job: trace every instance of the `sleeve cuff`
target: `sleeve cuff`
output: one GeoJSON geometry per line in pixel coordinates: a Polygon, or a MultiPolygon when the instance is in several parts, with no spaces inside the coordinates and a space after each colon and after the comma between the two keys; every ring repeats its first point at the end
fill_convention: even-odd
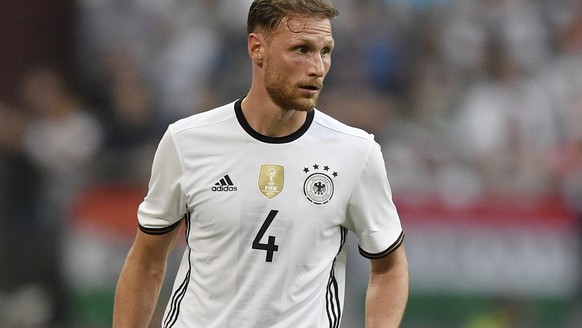
{"type": "Polygon", "coordinates": [[[395,242],[391,245],[385,250],[379,253],[371,253],[367,252],[360,247],[359,248],[359,253],[364,257],[370,259],[378,259],[382,258],[391,253],[399,247],[403,243],[404,237],[404,232],[401,232],[401,233],[395,242]]]}
{"type": "Polygon", "coordinates": [[[177,227],[178,227],[181,221],[182,220],[180,220],[175,223],[169,226],[161,228],[149,228],[145,227],[140,224],[139,225],[139,229],[143,232],[150,235],[160,235],[168,233],[172,231],[177,227]]]}

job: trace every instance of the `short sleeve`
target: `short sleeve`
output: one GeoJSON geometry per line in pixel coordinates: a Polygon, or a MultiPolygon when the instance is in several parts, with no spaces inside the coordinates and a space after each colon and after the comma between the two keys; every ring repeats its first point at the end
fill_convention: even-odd
{"type": "Polygon", "coordinates": [[[379,145],[374,142],[361,170],[360,177],[357,182],[350,198],[347,210],[346,224],[349,229],[353,230],[357,237],[359,246],[360,254],[368,258],[380,258],[390,253],[401,245],[404,236],[397,210],[393,202],[391,189],[388,180],[383,157],[379,145]]]}
{"type": "Polygon", "coordinates": [[[144,200],[140,205],[138,209],[138,216],[139,226],[142,231],[151,234],[162,234],[170,231],[177,226],[180,220],[186,214],[186,198],[183,192],[182,184],[183,168],[173,137],[169,128],[160,141],[153,160],[151,175],[148,187],[148,192],[144,200]]]}

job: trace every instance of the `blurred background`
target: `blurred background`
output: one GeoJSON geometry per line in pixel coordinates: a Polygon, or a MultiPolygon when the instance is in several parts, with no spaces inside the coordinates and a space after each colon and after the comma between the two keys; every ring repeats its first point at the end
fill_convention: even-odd
{"type": "MultiPolygon", "coordinates": [[[[395,200],[404,226],[411,273],[411,297],[402,327],[454,327],[475,328],[520,327],[582,327],[582,306],[580,254],[582,207],[582,2],[574,0],[334,0],[341,13],[334,23],[336,46],[332,68],[318,107],[339,119],[372,132],[382,146],[395,200]]],[[[145,194],[153,152],[168,123],[244,96],[250,84],[251,68],[246,52],[245,19],[250,0],[24,0],[0,2],[0,327],[110,327],[114,286],[136,229],[135,209],[145,194]]],[[[361,328],[368,262],[359,256],[353,237],[348,244],[350,252],[343,328],[361,328]]],[[[169,277],[174,273],[181,250],[170,261],[169,277]]],[[[162,295],[159,318],[171,281],[167,281],[162,295]]]]}

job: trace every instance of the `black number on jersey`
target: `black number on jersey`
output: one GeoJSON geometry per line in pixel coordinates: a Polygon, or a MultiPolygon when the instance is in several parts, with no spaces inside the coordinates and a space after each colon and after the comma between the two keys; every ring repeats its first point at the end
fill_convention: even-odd
{"type": "Polygon", "coordinates": [[[278,212],[277,210],[271,210],[261,227],[253,242],[252,247],[253,249],[264,250],[266,251],[266,262],[272,262],[273,258],[273,253],[278,251],[278,246],[275,242],[275,236],[268,236],[268,243],[262,243],[261,241],[266,231],[271,224],[278,212]]]}

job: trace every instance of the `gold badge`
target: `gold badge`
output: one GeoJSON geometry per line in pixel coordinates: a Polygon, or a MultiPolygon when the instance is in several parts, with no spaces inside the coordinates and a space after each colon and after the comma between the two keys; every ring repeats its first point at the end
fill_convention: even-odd
{"type": "Polygon", "coordinates": [[[280,165],[270,164],[266,164],[261,166],[259,174],[258,185],[259,190],[263,193],[263,195],[269,199],[271,199],[279,194],[283,190],[284,184],[284,167],[280,165]]]}

